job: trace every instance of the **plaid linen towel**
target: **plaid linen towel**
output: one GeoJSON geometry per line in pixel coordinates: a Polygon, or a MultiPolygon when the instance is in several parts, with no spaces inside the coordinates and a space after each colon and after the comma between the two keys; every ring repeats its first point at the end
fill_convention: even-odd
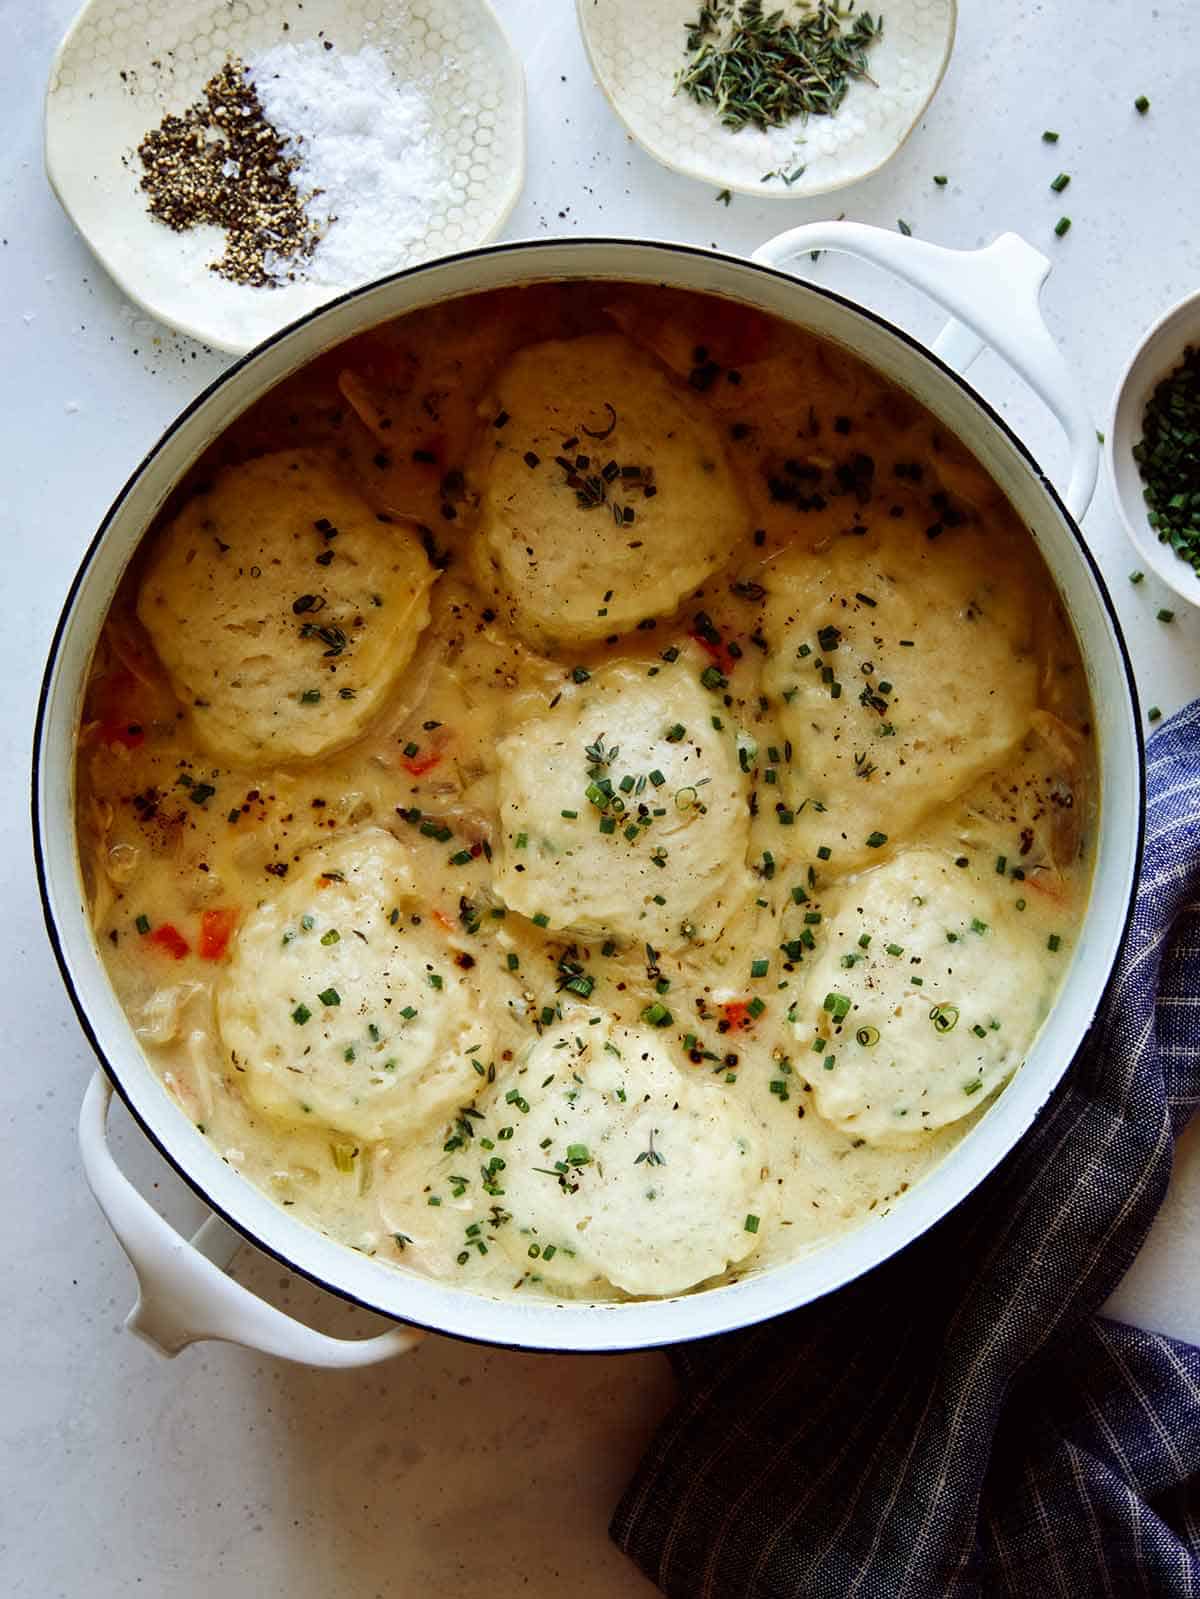
{"type": "Polygon", "coordinates": [[[854,1284],[781,1320],[670,1351],[683,1396],[662,1427],[612,1518],[612,1538],[671,1599],[996,1599],[1200,1596],[1200,1349],[1095,1315],[1131,1263],[1166,1192],[1174,1140],[1200,1099],[1200,701],[1165,724],[1150,744],[1148,840],[1136,910],[1108,998],[1068,1075],[1020,1146],[967,1201],[908,1249],[854,1284]]]}

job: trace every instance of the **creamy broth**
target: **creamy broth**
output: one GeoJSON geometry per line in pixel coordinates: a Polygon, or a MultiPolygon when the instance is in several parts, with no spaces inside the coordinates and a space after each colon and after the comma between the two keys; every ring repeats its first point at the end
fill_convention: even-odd
{"type": "Polygon", "coordinates": [[[605,284],[508,290],[416,313],[340,347],[276,389],[229,428],[176,493],[122,581],[96,651],[79,735],[77,827],[93,925],[116,992],[166,1091],[229,1163],[304,1221],[354,1248],[482,1293],[604,1299],[678,1292],[791,1260],[887,1208],[951,1149],[1018,1067],[1055,995],[1087,897],[1096,794],[1092,718],[1076,641],[1030,535],[975,460],[910,398],[837,348],[732,304],[663,289],[605,284]]]}

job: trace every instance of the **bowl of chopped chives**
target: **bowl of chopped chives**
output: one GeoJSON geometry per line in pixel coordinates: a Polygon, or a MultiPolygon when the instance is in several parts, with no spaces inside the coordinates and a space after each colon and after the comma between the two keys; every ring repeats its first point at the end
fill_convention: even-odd
{"type": "Polygon", "coordinates": [[[1194,292],[1167,311],[1140,341],[1118,385],[1106,439],[1110,478],[1121,517],[1141,560],[1183,599],[1200,606],[1200,292],[1194,292]]]}

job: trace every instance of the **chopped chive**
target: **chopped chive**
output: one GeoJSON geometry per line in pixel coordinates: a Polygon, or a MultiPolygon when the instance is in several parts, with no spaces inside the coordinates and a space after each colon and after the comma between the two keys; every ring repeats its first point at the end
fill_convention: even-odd
{"type": "Polygon", "coordinates": [[[886,952],[894,957],[898,957],[904,954],[904,947],[895,943],[889,943],[886,947],[886,952]]]}
{"type": "Polygon", "coordinates": [[[540,912],[531,917],[534,925],[543,928],[547,926],[549,919],[547,914],[540,912]]]}
{"type": "Polygon", "coordinates": [[[1144,116],[1148,111],[1150,107],[1150,100],[1143,94],[1137,97],[1134,102],[1135,108],[1139,114],[1144,116]]]}
{"type": "Polygon", "coordinates": [[[1050,185],[1051,190],[1056,193],[1062,193],[1071,181],[1070,174],[1061,171],[1053,180],[1050,185]]]}
{"type": "Polygon", "coordinates": [[[1051,144],[1058,143],[1060,135],[1057,131],[1047,130],[1041,134],[1042,141],[1051,144]]]}
{"type": "Polygon", "coordinates": [[[1159,707],[1155,705],[1150,707],[1147,712],[1147,717],[1150,722],[1156,722],[1161,718],[1162,713],[1159,707]]]}
{"type": "Polygon", "coordinates": [[[848,997],[832,990],[825,997],[823,1003],[823,1009],[830,1014],[835,1022],[839,1022],[845,1018],[851,1007],[851,1002],[848,997]]]}
{"type": "Polygon", "coordinates": [[[519,956],[515,953],[509,952],[506,957],[507,970],[511,971],[515,971],[519,969],[520,963],[519,956]]]}
{"type": "Polygon", "coordinates": [[[750,969],[750,975],[752,979],[756,979],[764,977],[769,973],[769,960],[765,958],[757,958],[752,961],[750,969]]]}
{"type": "Polygon", "coordinates": [[[933,176],[933,181],[937,186],[942,187],[946,186],[948,182],[948,176],[939,174],[933,176]]]}
{"type": "Polygon", "coordinates": [[[321,1004],[327,1007],[334,1007],[340,1005],[340,996],[336,988],[331,986],[319,993],[317,997],[321,1004]]]}
{"type": "Polygon", "coordinates": [[[292,1013],[292,1021],[298,1025],[304,1025],[311,1017],[311,1011],[302,1002],[296,1006],[292,1013]]]}
{"type": "Polygon", "coordinates": [[[1072,224],[1070,218],[1064,215],[1060,217],[1054,228],[1055,235],[1061,239],[1070,229],[1072,224]]]}
{"type": "Polygon", "coordinates": [[[866,846],[872,848],[881,848],[887,841],[887,835],[878,831],[873,831],[865,840],[866,846]]]}
{"type": "Polygon", "coordinates": [[[673,1019],[672,1014],[666,1005],[657,1000],[643,1009],[641,1019],[648,1024],[659,1027],[664,1027],[670,1024],[673,1019]]]}
{"type": "Polygon", "coordinates": [[[1168,624],[1174,621],[1175,614],[1173,610],[1166,608],[1160,608],[1156,613],[1156,619],[1161,622],[1168,624]]]}
{"type": "Polygon", "coordinates": [[[746,1214],[744,1225],[744,1230],[749,1233],[755,1234],[759,1231],[760,1219],[757,1215],[751,1214],[746,1214]]]}
{"type": "Polygon", "coordinates": [[[1129,581],[1135,585],[1140,584],[1144,579],[1144,572],[1140,570],[1135,570],[1129,574],[1129,581]]]}
{"type": "Polygon", "coordinates": [[[135,926],[138,933],[143,935],[149,933],[151,929],[151,923],[148,917],[143,914],[136,917],[135,926]]]}
{"type": "Polygon", "coordinates": [[[1048,936],[1047,945],[1048,950],[1052,952],[1058,952],[1061,946],[1061,937],[1056,932],[1048,936]]]}

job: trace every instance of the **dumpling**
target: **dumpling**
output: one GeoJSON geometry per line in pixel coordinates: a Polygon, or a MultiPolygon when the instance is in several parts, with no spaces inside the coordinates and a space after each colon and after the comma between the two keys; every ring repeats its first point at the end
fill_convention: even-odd
{"type": "Polygon", "coordinates": [[[339,479],[316,451],[287,451],[261,457],[218,473],[211,488],[187,503],[155,543],[139,590],[138,611],[202,742],[212,753],[238,761],[312,759],[357,738],[387,696],[408,663],[429,617],[429,593],[435,574],[412,528],[380,522],[363,499],[339,479]]]}
{"type": "Polygon", "coordinates": [[[626,631],[643,619],[674,610],[683,597],[729,560],[733,548],[749,531],[747,511],[727,460],[719,427],[697,395],[671,378],[663,367],[621,334],[601,334],[531,345],[519,351],[504,368],[484,409],[505,422],[486,427],[471,477],[481,486],[480,531],[475,550],[479,577],[519,631],[534,640],[593,640],[626,631]]]}
{"type": "Polygon", "coordinates": [[[478,1080],[469,1055],[488,1046],[477,1003],[462,979],[452,938],[422,910],[405,849],[384,830],[368,829],[309,855],[275,896],[258,907],[239,930],[216,1002],[220,1035],[242,1092],[257,1109],[282,1120],[319,1122],[366,1141],[395,1136],[471,1097],[478,1080]]]}
{"type": "Polygon", "coordinates": [[[1007,1080],[1019,1065],[1050,1005],[1059,973],[1046,965],[1044,936],[994,884],[1005,880],[956,865],[954,858],[929,850],[912,850],[843,884],[835,912],[824,921],[816,959],[806,972],[805,999],[795,1007],[796,1067],[812,1089],[819,1114],[840,1129],[874,1144],[902,1144],[966,1116],[1007,1080]]]}
{"type": "Polygon", "coordinates": [[[683,658],[651,678],[643,665],[619,664],[603,668],[543,716],[525,722],[498,745],[499,842],[495,860],[495,887],[509,907],[554,929],[637,938],[670,948],[688,940],[687,923],[702,933],[722,924],[727,896],[744,860],[749,823],[746,789],[730,732],[713,728],[712,701],[683,658]]]}
{"type": "Polygon", "coordinates": [[[853,869],[907,837],[919,822],[1002,762],[1028,730],[1037,700],[1038,667],[1024,585],[982,533],[964,527],[932,540],[910,527],[880,541],[845,536],[817,554],[792,548],[769,569],[765,629],[770,651],[764,682],[791,750],[781,774],[795,817],[794,844],[812,856],[822,845],[833,852],[829,871],[853,869]]]}
{"type": "Polygon", "coordinates": [[[765,1213],[766,1191],[757,1132],[736,1099],[706,1076],[679,1069],[671,1057],[667,1041],[654,1030],[605,1026],[547,1032],[533,1047],[520,1080],[524,1112],[499,1089],[492,1115],[513,1127],[511,1139],[502,1145],[504,1205],[513,1218],[497,1235],[523,1269],[533,1270],[549,1282],[580,1287],[602,1279],[631,1294],[676,1294],[715,1275],[753,1252],[765,1213]]]}

